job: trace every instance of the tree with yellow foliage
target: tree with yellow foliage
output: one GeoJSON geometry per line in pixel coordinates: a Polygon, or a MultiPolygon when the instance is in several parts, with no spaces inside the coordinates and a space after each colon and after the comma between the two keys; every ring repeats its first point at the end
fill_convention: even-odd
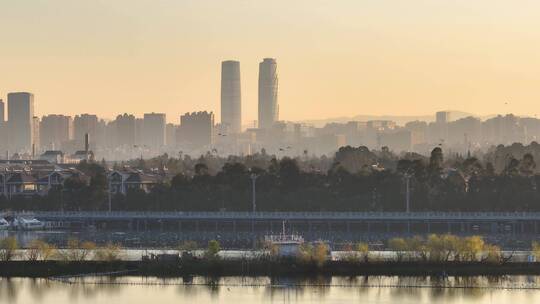
{"type": "Polygon", "coordinates": [[[393,238],[388,241],[388,247],[395,252],[398,263],[402,261],[408,249],[407,242],[402,238],[393,238]]]}
{"type": "Polygon", "coordinates": [[[369,260],[369,246],[367,243],[361,242],[357,244],[356,245],[356,250],[360,255],[360,259],[362,259],[366,264],[369,260]]]}
{"type": "Polygon", "coordinates": [[[425,243],[425,240],[420,236],[414,236],[414,237],[406,239],[407,247],[410,253],[410,259],[417,259],[418,257],[423,261],[427,261],[429,255],[427,247],[425,243]]]}
{"type": "Polygon", "coordinates": [[[502,261],[502,255],[500,247],[495,245],[489,244],[484,244],[483,253],[484,257],[483,257],[482,261],[490,263],[501,263],[502,261]]]}
{"type": "Polygon", "coordinates": [[[27,247],[26,255],[28,260],[32,261],[43,260],[48,260],[54,255],[56,251],[56,247],[52,244],[50,244],[42,240],[36,239],[30,241],[27,247]]]}
{"type": "Polygon", "coordinates": [[[95,253],[94,259],[101,261],[116,261],[121,259],[122,252],[122,248],[120,244],[109,243],[104,246],[97,249],[95,253]]]}
{"type": "Polygon", "coordinates": [[[538,260],[536,261],[540,260],[540,243],[536,241],[533,241],[532,244],[532,253],[535,257],[538,260]]]}
{"type": "Polygon", "coordinates": [[[478,257],[482,252],[485,247],[485,243],[482,237],[480,236],[469,236],[471,237],[467,237],[462,240],[462,248],[463,252],[462,256],[463,256],[465,261],[471,261],[469,262],[477,261],[478,257]]]}
{"type": "Polygon", "coordinates": [[[76,238],[70,238],[67,243],[67,247],[65,249],[59,250],[60,257],[66,261],[83,261],[89,258],[96,248],[96,244],[92,242],[88,241],[82,242],[76,238]]]}
{"type": "Polygon", "coordinates": [[[314,247],[313,256],[312,258],[318,267],[322,267],[326,262],[328,259],[329,254],[330,250],[329,251],[329,246],[323,242],[317,242],[315,246],[314,247]]]}
{"type": "Polygon", "coordinates": [[[19,247],[17,239],[15,237],[11,236],[0,240],[0,260],[3,261],[9,261],[13,259],[16,255],[16,251],[19,247]]]}

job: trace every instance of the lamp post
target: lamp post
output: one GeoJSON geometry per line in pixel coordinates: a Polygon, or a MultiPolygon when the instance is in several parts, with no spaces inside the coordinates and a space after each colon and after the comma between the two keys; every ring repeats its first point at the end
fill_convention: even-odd
{"type": "Polygon", "coordinates": [[[111,176],[109,176],[108,185],[109,183],[108,192],[108,210],[110,214],[112,211],[112,187],[111,176]]]}
{"type": "Polygon", "coordinates": [[[258,175],[253,173],[250,176],[250,178],[252,182],[252,212],[256,212],[256,180],[258,177],[258,175]]]}
{"type": "Polygon", "coordinates": [[[0,176],[2,176],[2,196],[3,194],[6,198],[8,195],[7,196],[6,181],[6,174],[4,173],[0,173],[0,176]]]}
{"type": "Polygon", "coordinates": [[[409,172],[408,172],[404,174],[404,176],[406,183],[406,213],[410,213],[410,180],[412,176],[409,172]]]}
{"type": "Polygon", "coordinates": [[[252,219],[251,223],[252,235],[253,239],[252,240],[253,247],[255,250],[256,246],[255,227],[254,223],[255,219],[256,205],[256,180],[258,177],[258,175],[254,173],[250,173],[250,178],[252,182],[252,219]]]}

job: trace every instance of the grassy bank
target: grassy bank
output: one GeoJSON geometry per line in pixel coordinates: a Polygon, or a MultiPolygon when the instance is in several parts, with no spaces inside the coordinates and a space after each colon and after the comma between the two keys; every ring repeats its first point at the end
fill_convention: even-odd
{"type": "Polygon", "coordinates": [[[182,277],[195,275],[206,276],[307,276],[317,275],[340,276],[377,275],[428,276],[450,275],[462,276],[485,275],[540,275],[540,263],[516,263],[494,264],[474,262],[470,263],[455,263],[451,262],[439,263],[405,262],[378,262],[360,263],[344,261],[329,261],[323,265],[299,262],[295,260],[256,260],[252,261],[238,260],[210,260],[202,259],[185,262],[171,263],[148,261],[74,261],[70,262],[58,261],[10,261],[0,262],[0,277],[48,277],[104,273],[125,271],[125,274],[133,275],[167,277],[182,277]]]}

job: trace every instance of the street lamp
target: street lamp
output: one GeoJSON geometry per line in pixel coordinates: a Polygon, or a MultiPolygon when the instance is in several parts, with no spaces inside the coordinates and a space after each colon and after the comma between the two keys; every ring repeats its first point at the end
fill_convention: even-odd
{"type": "Polygon", "coordinates": [[[250,176],[250,178],[252,182],[252,212],[256,212],[256,180],[258,177],[258,175],[254,173],[253,172],[250,176]]]}
{"type": "Polygon", "coordinates": [[[112,212],[112,184],[111,177],[109,174],[108,183],[108,209],[109,213],[112,212]]]}
{"type": "Polygon", "coordinates": [[[406,183],[406,213],[410,213],[410,180],[412,176],[413,175],[408,172],[407,171],[404,175],[404,176],[406,183]]]}
{"type": "Polygon", "coordinates": [[[8,195],[7,196],[6,181],[6,174],[4,173],[0,173],[0,176],[2,176],[2,196],[3,194],[6,198],[8,195]]]}

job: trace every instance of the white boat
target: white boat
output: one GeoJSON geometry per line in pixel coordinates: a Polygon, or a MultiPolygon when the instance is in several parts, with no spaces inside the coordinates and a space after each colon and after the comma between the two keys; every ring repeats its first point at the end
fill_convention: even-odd
{"type": "Polygon", "coordinates": [[[7,230],[10,226],[9,222],[3,218],[0,218],[0,230],[7,230]]]}
{"type": "Polygon", "coordinates": [[[45,224],[42,222],[34,218],[24,218],[20,217],[15,219],[13,222],[13,226],[15,229],[22,230],[41,230],[45,228],[45,224]]]}
{"type": "Polygon", "coordinates": [[[295,256],[298,254],[300,246],[305,242],[302,236],[297,234],[287,234],[285,230],[285,221],[282,224],[282,234],[270,235],[265,236],[265,241],[273,246],[276,246],[278,251],[277,253],[279,256],[288,257],[295,256]]]}

